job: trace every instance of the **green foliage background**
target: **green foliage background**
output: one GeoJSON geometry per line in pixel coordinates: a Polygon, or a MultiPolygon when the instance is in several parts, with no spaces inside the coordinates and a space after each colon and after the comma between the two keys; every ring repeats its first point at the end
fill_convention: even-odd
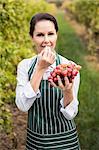
{"type": "MultiPolygon", "coordinates": [[[[88,46],[88,50],[92,53],[90,54],[97,54],[95,53],[99,54],[99,0],[74,0],[72,1],[64,1],[63,6],[62,4],[62,8],[69,12],[71,15],[73,17],[80,23],[84,25],[86,28],[87,40],[86,42],[88,46]]],[[[98,56],[99,58],[99,55],[98,56]]]]}
{"type": "MultiPolygon", "coordinates": [[[[23,59],[35,55],[33,47],[34,46],[28,34],[29,30],[29,22],[32,16],[33,15],[38,12],[50,12],[55,14],[56,10],[55,5],[51,4],[50,5],[44,0],[39,0],[38,2],[35,0],[0,0],[0,130],[5,132],[10,133],[12,128],[11,123],[12,116],[9,108],[9,104],[14,105],[15,98],[16,76],[16,72],[17,64],[23,59]]],[[[79,133],[81,145],[83,150],[98,150],[99,146],[99,109],[98,110],[99,102],[98,98],[99,96],[99,76],[97,71],[89,65],[89,63],[85,61],[85,57],[88,53],[87,51],[74,31],[68,23],[64,21],[65,19],[63,15],[58,14],[58,20],[60,32],[59,37],[57,44],[57,49],[60,54],[71,59],[77,63],[82,65],[81,74],[81,82],[79,94],[80,107],[79,108],[79,113],[76,119],[76,121],[79,133]]],[[[72,8],[72,11],[75,15],[76,10],[74,5],[67,5],[72,8]]],[[[79,19],[81,19],[81,23],[84,19],[81,16],[79,7],[78,6],[79,11],[78,15],[80,15],[79,19]]],[[[92,0],[84,1],[86,0],[78,0],[82,2],[86,3],[92,0]]],[[[83,7],[88,8],[84,3],[81,12],[83,13],[83,7]]],[[[97,32],[99,27],[97,25],[94,31],[97,32]]],[[[98,2],[99,0],[96,0],[92,2],[98,2]]],[[[86,15],[82,15],[85,17],[90,17],[86,15]]]]}
{"type": "Polygon", "coordinates": [[[71,24],[71,23],[66,20],[65,16],[66,14],[63,15],[63,13],[59,13],[58,15],[59,31],[59,38],[57,44],[58,53],[59,53],[64,56],[82,66],[82,68],[80,71],[80,86],[78,95],[79,103],[79,112],[77,116],[76,115],[75,120],[77,127],[79,137],[81,146],[81,150],[98,150],[99,148],[99,107],[99,71],[95,65],[91,65],[93,64],[93,62],[89,62],[86,58],[90,54],[89,52],[82,41],[76,33],[75,30],[71,24]],[[64,22],[62,21],[65,20],[64,22]]]}
{"type": "Polygon", "coordinates": [[[16,76],[16,71],[17,65],[23,58],[33,56],[35,53],[33,49],[33,44],[29,36],[29,22],[32,16],[33,15],[38,12],[50,12],[54,14],[56,9],[55,5],[51,4],[50,5],[44,0],[39,0],[38,2],[34,0],[0,0],[0,130],[5,130],[6,132],[10,132],[11,128],[11,114],[9,109],[8,108],[8,104],[13,104],[15,97],[16,76]]]}

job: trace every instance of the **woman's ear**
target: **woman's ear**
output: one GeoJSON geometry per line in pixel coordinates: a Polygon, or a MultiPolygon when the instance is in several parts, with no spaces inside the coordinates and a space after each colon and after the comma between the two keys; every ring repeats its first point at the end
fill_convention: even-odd
{"type": "Polygon", "coordinates": [[[58,32],[56,33],[57,35],[58,38],[58,32]]]}
{"type": "Polygon", "coordinates": [[[30,39],[33,44],[35,43],[35,41],[33,37],[31,36],[30,35],[30,39]]]}
{"type": "Polygon", "coordinates": [[[36,53],[36,46],[34,40],[32,36],[30,36],[30,39],[33,51],[36,53]]]}
{"type": "Polygon", "coordinates": [[[31,41],[33,38],[34,37],[30,35],[31,41]]]}

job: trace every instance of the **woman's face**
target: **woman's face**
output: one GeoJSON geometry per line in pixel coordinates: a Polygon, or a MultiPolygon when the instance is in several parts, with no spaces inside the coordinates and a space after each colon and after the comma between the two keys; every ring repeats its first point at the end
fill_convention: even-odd
{"type": "Polygon", "coordinates": [[[54,24],[52,21],[46,20],[42,20],[38,22],[37,22],[35,26],[35,28],[33,34],[33,38],[32,38],[34,43],[35,43],[37,50],[38,54],[39,53],[47,46],[51,48],[51,49],[55,49],[57,39],[57,35],[54,24]]]}

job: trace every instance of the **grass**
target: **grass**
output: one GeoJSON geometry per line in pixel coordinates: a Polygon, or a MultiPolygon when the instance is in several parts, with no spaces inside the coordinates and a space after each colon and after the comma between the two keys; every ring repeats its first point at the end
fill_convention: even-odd
{"type": "Polygon", "coordinates": [[[80,139],[81,146],[82,150],[98,150],[99,148],[99,107],[98,109],[99,105],[99,78],[98,71],[94,68],[89,67],[88,63],[90,63],[85,60],[85,56],[88,55],[88,52],[84,46],[84,45],[78,36],[75,31],[67,21],[66,21],[63,13],[59,13],[57,16],[57,18],[59,25],[59,36],[56,49],[57,50],[59,54],[63,55],[63,56],[72,60],[81,65],[82,65],[82,70],[80,71],[81,79],[79,93],[78,97],[79,97],[80,104],[79,107],[79,111],[78,115],[75,119],[77,126],[80,139]]]}

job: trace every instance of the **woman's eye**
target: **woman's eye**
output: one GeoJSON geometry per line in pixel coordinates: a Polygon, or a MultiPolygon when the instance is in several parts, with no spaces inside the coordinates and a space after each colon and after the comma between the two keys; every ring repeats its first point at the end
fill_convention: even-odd
{"type": "Polygon", "coordinates": [[[39,34],[36,35],[38,36],[45,36],[41,33],[39,34]]]}
{"type": "Polygon", "coordinates": [[[47,35],[54,35],[54,33],[50,33],[47,35]]]}
{"type": "MultiPolygon", "coordinates": [[[[45,35],[41,33],[40,33],[36,35],[40,37],[43,36],[45,35]]],[[[54,35],[54,33],[48,33],[48,35],[54,35]]]]}

